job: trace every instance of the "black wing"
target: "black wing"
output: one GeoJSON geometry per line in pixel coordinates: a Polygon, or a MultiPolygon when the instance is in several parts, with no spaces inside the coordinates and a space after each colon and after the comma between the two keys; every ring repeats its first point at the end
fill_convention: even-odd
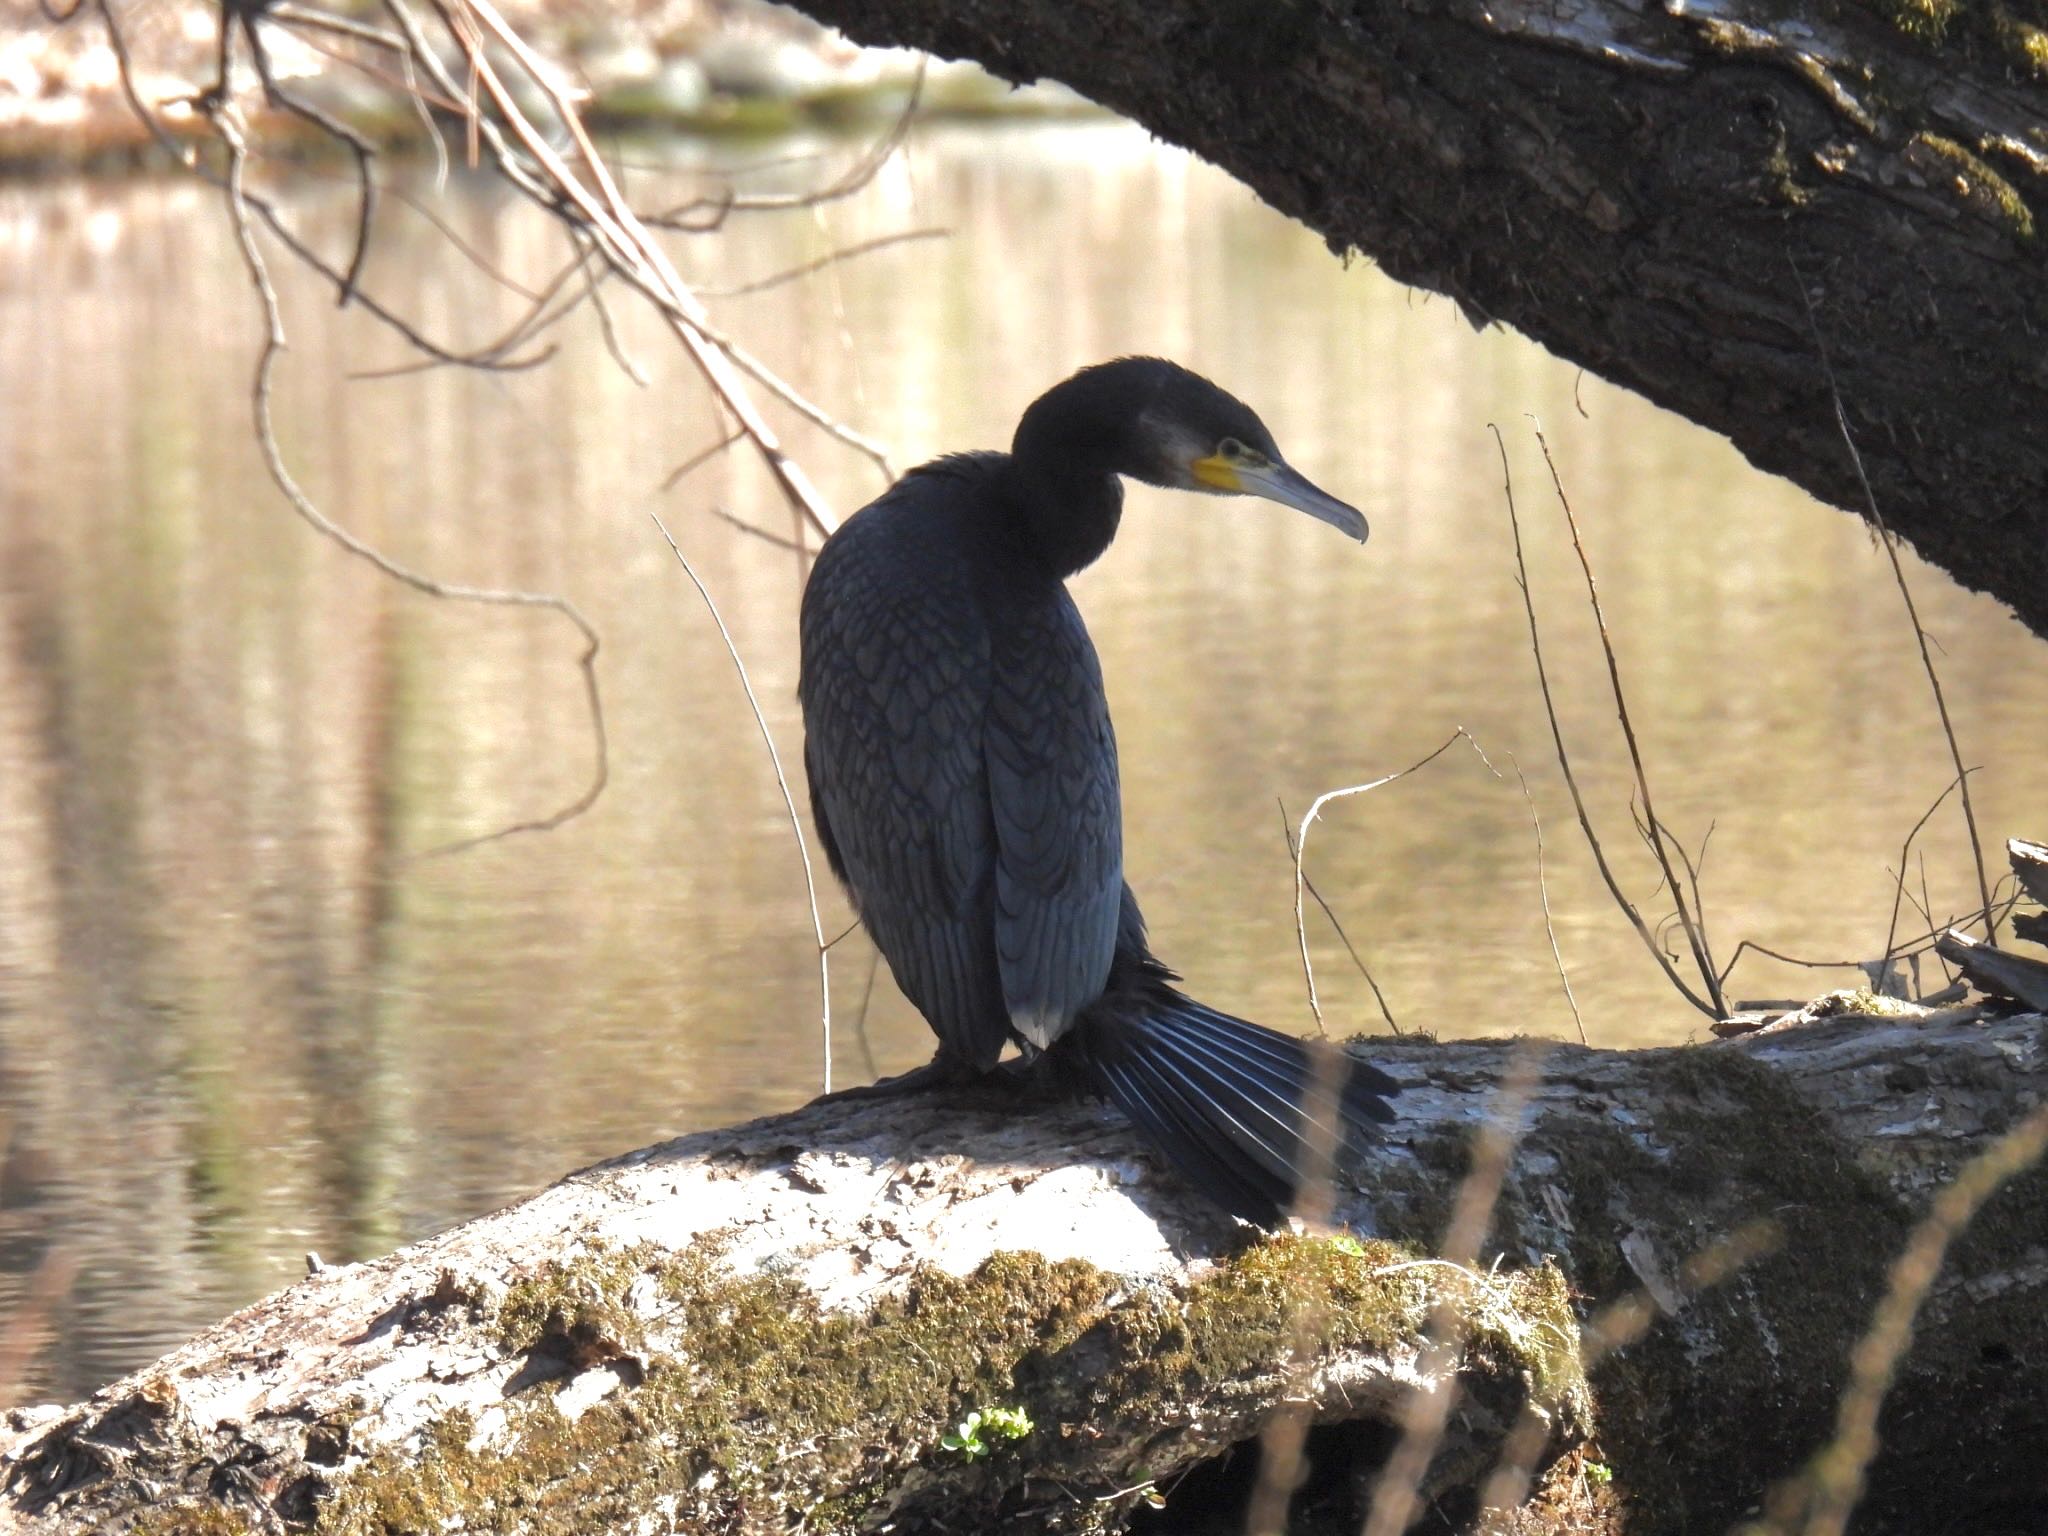
{"type": "Polygon", "coordinates": [[[1007,1038],[1007,1018],[994,947],[995,842],[981,742],[993,676],[986,625],[941,500],[960,489],[952,479],[914,475],[847,521],[822,550],[802,603],[800,692],[806,729],[805,758],[813,805],[836,870],[903,992],[929,1021],[949,1054],[983,1069],[993,1065],[1007,1038]]]}
{"type": "Polygon", "coordinates": [[[985,737],[988,784],[996,839],[995,935],[1005,1008],[1017,1032],[1042,1049],[1066,1031],[1078,1011],[1101,995],[1115,950],[1122,897],[1121,824],[1116,748],[1097,658],[1078,611],[1062,585],[1052,581],[994,607],[993,674],[985,737]]]}

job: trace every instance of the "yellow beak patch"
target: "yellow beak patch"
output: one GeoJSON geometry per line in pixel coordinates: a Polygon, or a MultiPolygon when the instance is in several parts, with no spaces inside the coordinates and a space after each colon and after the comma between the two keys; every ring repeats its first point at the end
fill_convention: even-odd
{"type": "Polygon", "coordinates": [[[1199,482],[1216,490],[1235,493],[1242,492],[1244,488],[1236,469],[1229,461],[1220,455],[1211,455],[1192,461],[1190,470],[1199,482]]]}

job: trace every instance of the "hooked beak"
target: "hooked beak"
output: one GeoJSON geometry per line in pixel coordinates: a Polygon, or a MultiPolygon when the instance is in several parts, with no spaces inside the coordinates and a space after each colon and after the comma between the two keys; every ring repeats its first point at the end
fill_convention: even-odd
{"type": "Polygon", "coordinates": [[[1305,513],[1364,543],[1370,531],[1365,517],[1355,508],[1323,492],[1299,472],[1276,460],[1265,465],[1253,466],[1212,458],[1199,461],[1194,467],[1195,474],[1204,484],[1219,490],[1257,496],[1305,513]]]}

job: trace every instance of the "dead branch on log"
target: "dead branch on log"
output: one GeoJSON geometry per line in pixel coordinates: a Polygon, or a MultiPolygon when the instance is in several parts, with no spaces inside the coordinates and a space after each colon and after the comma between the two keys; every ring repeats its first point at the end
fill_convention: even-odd
{"type": "Polygon", "coordinates": [[[1937,938],[1935,947],[1979,990],[2037,1010],[2048,1010],[2048,962],[2006,952],[1987,942],[1973,938],[1953,928],[1937,938]]]}

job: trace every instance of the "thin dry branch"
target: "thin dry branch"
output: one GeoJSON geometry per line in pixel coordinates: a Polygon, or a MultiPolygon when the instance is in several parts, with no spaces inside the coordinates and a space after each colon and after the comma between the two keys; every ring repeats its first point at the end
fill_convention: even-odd
{"type": "Polygon", "coordinates": [[[1539,815],[1524,774],[1514,753],[1510,751],[1508,756],[1529,813],[1535,840],[1536,864],[1540,901],[1547,937],[1561,986],[1571,1011],[1581,1044],[1588,1043],[1584,1024],[1561,952],[1548,896],[1543,834],[1539,815]]]}
{"type": "Polygon", "coordinates": [[[657,513],[648,514],[709,611],[732,662],[768,752],[769,759],[794,833],[802,865],[820,972],[823,1093],[832,1092],[832,1036],[829,955],[830,947],[823,934],[815,875],[801,821],[773,736],[768,726],[735,643],[709,591],[657,513]]]}
{"type": "MultiPolygon", "coordinates": [[[[1895,941],[1900,910],[1905,898],[1905,871],[1915,839],[1949,796],[1966,785],[1968,770],[1959,772],[1940,793],[1909,831],[1902,845],[1895,887],[1894,898],[1883,954],[1889,960],[1895,953],[1895,941]]],[[[1935,926],[1930,914],[1928,921],[1930,928],[1935,926]]]]}
{"type": "Polygon", "coordinates": [[[822,187],[792,193],[741,194],[728,185],[711,197],[701,197],[643,218],[647,226],[699,234],[714,231],[735,211],[784,211],[811,208],[852,195],[864,189],[902,145],[913,124],[922,96],[926,67],[922,58],[916,68],[904,107],[888,128],[839,177],[822,187]]]}
{"type": "MultiPolygon", "coordinates": [[[[1873,962],[1866,959],[1823,960],[1797,956],[1773,949],[1754,940],[1742,940],[1722,973],[1724,984],[1743,954],[1753,952],[1800,968],[1857,970],[1867,972],[1873,962]]],[[[1915,958],[1933,948],[1935,942],[1948,925],[1934,926],[1898,943],[1886,958],[1894,960],[1915,958]]],[[[1993,886],[1994,910],[2001,921],[2010,914],[2020,899],[2017,891],[2004,895],[2010,877],[2003,877],[1993,886]]],[[[1964,918],[1976,920],[1979,914],[1967,913],[1964,918]]]]}
{"type": "Polygon", "coordinates": [[[1505,499],[1512,531],[1517,585],[1523,598],[1539,685],[1558,763],[1597,868],[1609,892],[1671,984],[1691,1005],[1713,1016],[1717,1005],[1698,994],[1680,975],[1633,901],[1627,897],[1607,860],[1604,848],[1594,827],[1564,741],[1545,662],[1520,531],[1510,468],[1499,426],[1489,422],[1488,429],[1494,434],[1503,469],[1505,499]]]}
{"type": "Polygon", "coordinates": [[[1930,636],[1920,619],[1898,549],[1898,542],[1882,516],[1849,423],[1810,292],[1788,246],[1786,253],[1829,393],[1832,412],[1864,499],[1867,514],[1887,555],[1913,631],[1960,788],[1960,797],[1980,894],[1980,906],[1987,941],[1995,942],[1998,920],[1993,914],[1993,902],[1966,769],[1930,647],[1930,636]]]}
{"type": "Polygon", "coordinates": [[[739,285],[724,287],[700,287],[698,293],[704,298],[733,298],[755,294],[813,275],[834,265],[901,244],[950,237],[951,230],[941,227],[925,227],[872,238],[835,249],[809,261],[739,285]]]}
{"type": "Polygon", "coordinates": [[[743,439],[744,433],[736,430],[727,433],[694,454],[670,471],[663,479],[660,489],[665,493],[672,490],[684,479],[698,468],[743,439]]]}
{"type": "Polygon", "coordinates": [[[488,0],[435,0],[435,7],[452,33],[460,37],[471,74],[525,154],[525,165],[513,160],[495,127],[477,111],[473,128],[497,152],[501,168],[523,189],[544,178],[543,204],[558,204],[563,217],[572,211],[609,264],[656,305],[704,378],[743,429],[783,493],[821,533],[830,533],[837,522],[803,470],[790,458],[746,392],[741,365],[713,340],[709,315],[658,242],[632,210],[585,129],[571,94],[488,0]],[[498,44],[551,106],[557,127],[567,136],[588,180],[578,173],[528,117],[477,34],[479,29],[498,44]]]}
{"type": "Polygon", "coordinates": [[[714,517],[746,535],[777,548],[797,554],[807,560],[814,556],[815,551],[799,539],[779,534],[760,527],[737,516],[725,508],[714,505],[708,509],[714,517]]]}
{"type": "Polygon", "coordinates": [[[1583,574],[1604,657],[1617,717],[1623,734],[1649,832],[1648,840],[1673,899],[1697,969],[1706,987],[1713,1018],[1725,1017],[1728,1011],[1706,940],[1703,921],[1696,921],[1668,856],[1667,843],[1676,843],[1654,812],[1650,784],[1628,708],[1618,663],[1598,593],[1596,580],[1571,506],[1545,435],[1539,424],[1535,432],[1583,574]]]}
{"type": "Polygon", "coordinates": [[[264,335],[251,390],[255,432],[265,467],[295,513],[315,531],[394,580],[431,597],[486,605],[545,608],[561,613],[582,635],[586,646],[579,660],[593,732],[595,760],[591,783],[577,798],[548,816],[520,821],[488,833],[431,848],[427,856],[453,853],[517,834],[551,830],[582,814],[597,800],[608,780],[608,743],[595,664],[600,646],[598,633],[571,601],[555,595],[445,583],[400,564],[332,521],[299,485],[287,465],[275,433],[270,404],[275,363],[288,346],[279,300],[259,245],[244,188],[247,159],[246,143],[228,102],[219,101],[209,114],[229,156],[226,184],[232,224],[263,318],[264,335]]]}
{"type": "MultiPolygon", "coordinates": [[[[274,75],[262,33],[262,11],[223,2],[220,14],[224,58],[231,21],[238,18],[256,74],[269,102],[312,125],[347,148],[354,159],[358,183],[357,226],[353,252],[344,273],[337,301],[338,307],[346,307],[355,294],[368,253],[375,214],[378,186],[372,170],[376,151],[365,136],[320,108],[287,91],[274,75]]],[[[213,89],[225,93],[229,86],[226,68],[213,89]]]]}
{"type": "Polygon", "coordinates": [[[1438,747],[1410,766],[1372,781],[1324,792],[1311,803],[1291,841],[1294,870],[1294,913],[1297,938],[1309,1002],[1319,1035],[1327,1038],[1327,1031],[1320,1006],[1306,933],[1304,899],[1306,880],[1303,870],[1308,832],[1320,815],[1324,806],[1333,801],[1367,793],[1419,770],[1440,756],[1462,737],[1478,751],[1478,745],[1461,726],[1438,747]]]}
{"type": "MultiPolygon", "coordinates": [[[[1344,946],[1348,955],[1365,980],[1393,1034],[1400,1036],[1402,1032],[1387,1003],[1381,988],[1331,907],[1312,881],[1304,874],[1302,878],[1309,895],[1313,898],[1344,946]]],[[[1298,862],[1297,847],[1284,801],[1279,799],[1278,806],[1282,822],[1283,837],[1291,860],[1298,862]]]]}

